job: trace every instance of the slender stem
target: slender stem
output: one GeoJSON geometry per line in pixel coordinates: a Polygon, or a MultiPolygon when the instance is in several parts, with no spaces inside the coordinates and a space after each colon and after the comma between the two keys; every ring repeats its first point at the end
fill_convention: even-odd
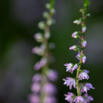
{"type": "MultiPolygon", "coordinates": [[[[83,45],[80,52],[79,50],[81,57],[79,63],[79,67],[78,67],[76,76],[77,80],[76,79],[77,89],[77,94],[78,96],[81,95],[80,92],[79,81],[78,76],[79,78],[79,74],[81,70],[82,60],[82,56],[84,53],[84,49],[83,45]]],[[[82,20],[81,27],[84,27],[85,25],[85,12],[86,10],[85,6],[84,5],[84,9],[85,11],[83,12],[82,13],[82,20]]],[[[86,33],[82,32],[82,37],[80,38],[82,41],[85,40],[85,34],[86,33]]]]}
{"type": "MultiPolygon", "coordinates": [[[[48,43],[48,39],[44,37],[44,39],[42,43],[46,46],[46,48],[44,52],[44,55],[41,57],[45,57],[47,59],[47,63],[46,64],[42,69],[41,76],[42,74],[41,86],[41,90],[40,99],[40,103],[43,103],[43,99],[45,98],[47,94],[45,92],[45,95],[42,91],[42,87],[48,82],[47,78],[47,74],[46,74],[49,68],[49,52],[48,43]]],[[[44,34],[49,33],[50,33],[50,27],[47,22],[48,20],[52,18],[53,14],[52,15],[50,11],[49,10],[49,15],[46,22],[46,28],[44,30],[44,34]]],[[[54,0],[51,0],[51,8],[52,6],[51,10],[53,8],[54,4],[54,0]]]]}

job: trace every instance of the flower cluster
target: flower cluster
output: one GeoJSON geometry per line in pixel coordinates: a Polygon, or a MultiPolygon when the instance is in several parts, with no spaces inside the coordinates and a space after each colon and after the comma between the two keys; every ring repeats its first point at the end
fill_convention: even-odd
{"type": "Polygon", "coordinates": [[[73,73],[76,69],[77,71],[77,73],[75,78],[69,77],[68,77],[65,79],[63,79],[64,83],[64,85],[68,86],[71,91],[72,87],[74,87],[77,91],[77,95],[76,95],[73,93],[69,92],[66,94],[65,95],[65,100],[71,103],[75,102],[76,103],[90,103],[90,101],[93,101],[93,98],[87,94],[88,90],[93,89],[94,89],[94,88],[91,83],[80,83],[79,81],[87,79],[86,80],[90,79],[89,78],[89,74],[88,76],[89,71],[84,69],[81,69],[81,65],[85,63],[86,61],[86,57],[84,53],[84,48],[86,47],[87,43],[87,41],[85,39],[85,34],[86,30],[85,21],[88,16],[88,13],[87,15],[86,10],[89,4],[89,0],[84,0],[84,9],[81,9],[80,12],[82,13],[82,17],[80,19],[73,21],[74,24],[81,25],[82,29],[81,31],[75,31],[72,35],[72,37],[76,39],[79,38],[81,41],[81,46],[75,45],[72,46],[68,49],[76,51],[79,53],[76,56],[76,57],[79,61],[79,63],[74,63],[76,64],[71,63],[67,63],[63,65],[66,66],[66,72],[68,72],[73,73]]]}
{"type": "Polygon", "coordinates": [[[56,46],[55,45],[54,43],[48,43],[48,39],[50,38],[50,26],[54,23],[54,19],[53,21],[52,16],[53,16],[55,12],[54,6],[54,2],[55,1],[51,0],[50,4],[46,4],[46,8],[50,11],[46,12],[45,13],[44,11],[43,16],[46,20],[46,22],[42,21],[43,22],[39,22],[38,27],[44,31],[44,33],[36,33],[34,36],[35,40],[40,43],[42,44],[38,47],[38,46],[33,48],[32,51],[32,53],[36,54],[40,56],[41,56],[40,62],[39,60],[34,66],[34,70],[38,71],[39,70],[40,72],[34,75],[32,79],[33,84],[32,82],[31,88],[32,94],[29,95],[29,99],[30,103],[57,103],[57,101],[55,97],[55,95],[57,92],[57,90],[54,84],[50,82],[53,82],[57,80],[57,72],[55,70],[51,69],[49,69],[49,63],[53,61],[53,56],[51,56],[50,49],[52,49],[56,46]]]}

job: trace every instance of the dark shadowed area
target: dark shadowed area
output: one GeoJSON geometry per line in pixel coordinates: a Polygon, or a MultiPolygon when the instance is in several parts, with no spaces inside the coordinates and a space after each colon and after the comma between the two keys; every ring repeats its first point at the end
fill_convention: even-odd
{"type": "MultiPolygon", "coordinates": [[[[50,1],[48,0],[1,0],[0,3],[0,103],[29,103],[28,100],[28,96],[31,92],[30,88],[31,86],[32,80],[31,80],[33,76],[36,72],[34,71],[33,67],[36,62],[40,57],[31,53],[31,51],[33,47],[38,45],[38,43],[34,40],[33,35],[41,30],[38,29],[37,25],[40,21],[44,20],[42,16],[42,13],[46,10],[45,8],[45,4],[50,1]]],[[[75,31],[80,30],[80,26],[74,25],[72,21],[81,17],[81,12],[80,14],[79,9],[83,7],[83,0],[55,0],[56,2],[55,6],[56,12],[54,18],[56,22],[51,28],[51,37],[48,41],[53,42],[56,44],[56,48],[52,51],[56,59],[55,63],[53,63],[50,67],[57,70],[59,75],[58,79],[59,80],[55,83],[58,89],[58,93],[57,97],[58,99],[58,103],[67,103],[64,99],[64,94],[65,94],[70,91],[69,88],[64,85],[63,84],[63,78],[70,76],[75,76],[75,73],[72,75],[68,72],[67,74],[64,65],[66,63],[72,62],[75,63],[79,61],[75,58],[75,57],[77,53],[69,50],[69,47],[77,43],[80,43],[80,41],[76,40],[71,37],[71,34],[75,31]]],[[[88,11],[91,15],[91,17],[86,20],[87,29],[86,34],[87,46],[85,50],[85,53],[87,57],[87,61],[86,62],[82,67],[83,69],[87,69],[91,72],[89,74],[90,78],[88,82],[92,83],[95,88],[95,90],[91,90],[90,89],[89,94],[93,96],[94,100],[93,103],[103,103],[103,79],[103,43],[103,0],[89,0],[92,2],[89,6],[88,11]]],[[[74,88],[72,91],[76,92],[74,88]]]]}

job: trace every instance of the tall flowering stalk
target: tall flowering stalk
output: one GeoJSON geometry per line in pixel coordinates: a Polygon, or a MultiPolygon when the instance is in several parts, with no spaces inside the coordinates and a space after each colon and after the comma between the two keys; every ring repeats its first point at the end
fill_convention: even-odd
{"type": "Polygon", "coordinates": [[[41,60],[34,65],[34,69],[38,71],[39,70],[40,72],[34,75],[32,79],[33,83],[32,84],[31,89],[33,93],[30,96],[29,94],[29,99],[30,103],[55,103],[57,102],[55,96],[55,95],[57,91],[57,90],[54,84],[50,82],[57,80],[55,79],[57,79],[57,72],[55,70],[49,69],[49,65],[51,61],[52,63],[53,58],[51,54],[50,49],[53,49],[55,47],[54,43],[49,43],[48,40],[50,37],[50,27],[54,22],[54,20],[52,18],[55,12],[54,5],[54,0],[50,0],[50,1],[51,2],[46,4],[46,8],[48,9],[48,12],[44,12],[43,15],[43,16],[46,20],[45,22],[43,21],[39,22],[38,25],[39,28],[45,32],[43,33],[36,33],[34,36],[34,37],[36,41],[41,43],[40,46],[41,47],[34,47],[32,50],[33,53],[38,55],[41,56],[41,60]]]}
{"type": "Polygon", "coordinates": [[[86,42],[85,37],[86,28],[85,21],[88,16],[90,16],[90,14],[87,14],[87,8],[90,2],[88,1],[90,0],[83,0],[84,2],[84,8],[82,9],[80,9],[81,14],[82,12],[82,17],[77,20],[73,21],[74,24],[81,25],[81,29],[82,27],[81,31],[75,31],[72,35],[73,38],[77,39],[77,38],[81,40],[81,46],[75,45],[72,46],[68,49],[76,51],[79,53],[76,56],[76,57],[79,61],[80,62],[75,64],[71,63],[68,63],[64,64],[66,67],[66,72],[68,72],[73,73],[76,69],[77,71],[76,76],[75,78],[69,77],[68,77],[65,79],[63,79],[64,83],[64,85],[69,86],[70,91],[71,90],[73,86],[77,91],[77,95],[73,94],[75,93],[69,92],[66,94],[65,95],[65,100],[66,100],[71,103],[75,102],[76,103],[90,103],[90,101],[93,101],[93,98],[87,94],[88,90],[93,89],[94,89],[94,88],[91,83],[81,83],[81,80],[87,79],[88,81],[89,77],[89,74],[88,76],[89,71],[84,69],[81,69],[81,65],[85,63],[86,61],[86,57],[84,53],[84,50],[87,44],[87,40],[86,42]]]}

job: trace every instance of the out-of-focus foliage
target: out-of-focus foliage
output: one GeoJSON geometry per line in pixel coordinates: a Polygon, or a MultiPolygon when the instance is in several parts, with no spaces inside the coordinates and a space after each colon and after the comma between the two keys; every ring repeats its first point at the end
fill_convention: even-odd
{"type": "MultiPolygon", "coordinates": [[[[32,82],[31,79],[35,72],[33,69],[33,66],[38,59],[39,61],[39,57],[31,53],[31,49],[35,46],[38,45],[34,39],[33,40],[33,35],[39,31],[40,31],[37,26],[38,22],[44,19],[42,17],[42,12],[45,11],[45,6],[44,6],[46,2],[49,2],[49,0],[3,0],[1,1],[0,2],[0,34],[0,69],[0,103],[28,103],[27,96],[31,93],[30,86],[32,82]]],[[[73,56],[76,55],[74,51],[69,51],[70,46],[80,42],[76,40],[72,39],[71,35],[76,29],[79,30],[80,28],[72,23],[73,21],[74,20],[80,17],[79,9],[82,8],[82,0],[56,0],[55,8],[56,10],[56,14],[54,17],[56,20],[56,24],[51,27],[51,31],[52,35],[50,40],[49,41],[53,42],[56,44],[56,48],[52,52],[56,59],[55,63],[51,65],[51,68],[56,69],[59,73],[59,78],[56,84],[58,88],[58,93],[57,97],[58,99],[58,103],[66,103],[66,101],[64,101],[64,94],[68,91],[69,93],[69,88],[63,86],[63,83],[62,78],[65,78],[66,76],[70,76],[71,74],[65,72],[65,68],[63,64],[65,63],[74,62],[74,63],[78,60],[73,56]]],[[[87,55],[87,61],[85,65],[83,67],[84,69],[88,69],[90,72],[90,78],[89,82],[90,82],[95,86],[95,90],[92,90],[88,93],[91,94],[94,98],[94,103],[102,103],[103,99],[102,97],[103,89],[102,90],[103,84],[102,80],[103,78],[103,65],[102,67],[103,61],[103,0],[90,0],[90,2],[91,2],[89,6],[88,11],[91,15],[91,17],[87,19],[86,24],[87,26],[86,39],[88,42],[88,44],[85,50],[85,54],[87,55]]],[[[74,92],[76,92],[75,89],[74,92]]]]}

